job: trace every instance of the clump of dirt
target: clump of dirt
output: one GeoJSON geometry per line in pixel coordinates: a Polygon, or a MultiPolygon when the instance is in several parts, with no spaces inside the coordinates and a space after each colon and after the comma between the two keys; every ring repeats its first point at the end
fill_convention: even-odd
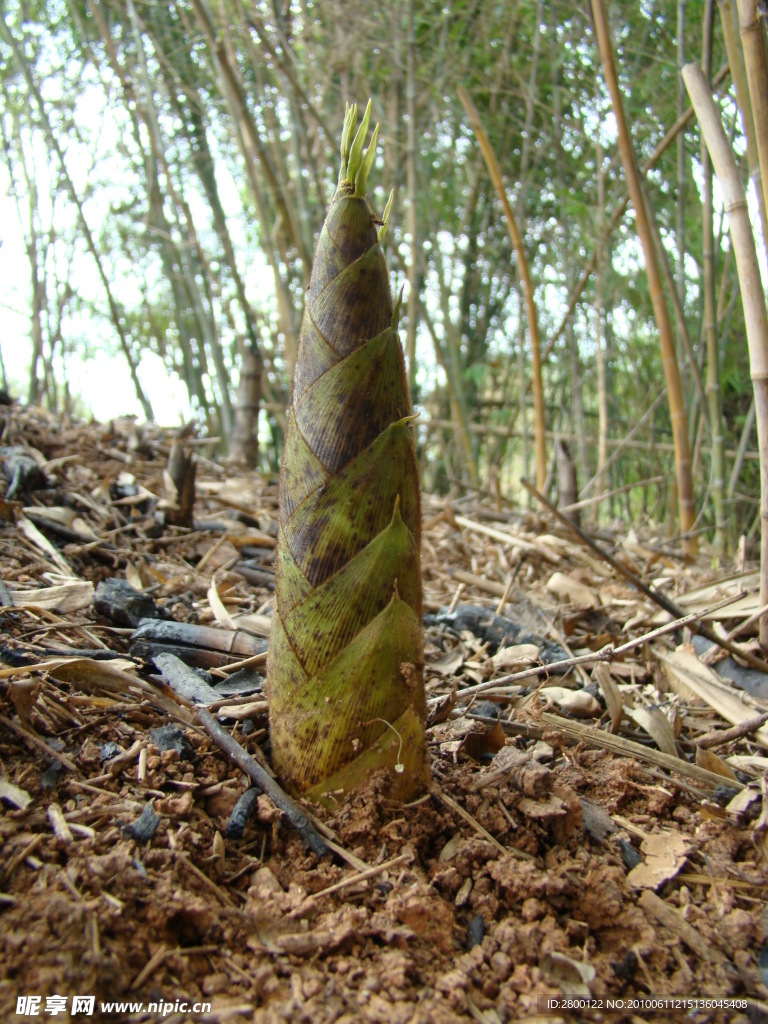
{"type": "MultiPolygon", "coordinates": [[[[205,737],[189,734],[196,753],[187,768],[175,757],[150,751],[151,794],[126,770],[90,789],[66,773],[47,791],[23,744],[4,734],[1,749],[7,773],[38,796],[35,810],[6,810],[2,820],[4,889],[0,928],[3,975],[0,991],[3,1019],[13,1020],[18,995],[89,994],[98,1000],[211,1002],[212,1010],[178,1020],[411,1021],[515,1020],[539,1013],[547,998],[581,990],[593,998],[658,995],[763,995],[756,958],[763,937],[758,894],[765,877],[754,862],[755,849],[746,830],[727,820],[706,820],[688,794],[669,792],[662,816],[642,826],[683,828],[691,849],[685,874],[660,890],[672,913],[700,936],[700,949],[648,913],[629,884],[620,840],[594,841],[575,815],[566,830],[519,813],[520,792],[502,781],[485,790],[475,788],[485,769],[469,764],[439,764],[440,778],[422,802],[406,807],[390,804],[373,785],[332,812],[317,812],[347,856],[316,860],[265,796],[241,841],[219,843],[226,826],[226,808],[211,809],[202,790],[227,782],[227,765],[205,737]],[[125,823],[136,817],[148,796],[165,805],[154,837],[144,845],[125,837],[125,823]],[[79,828],[68,843],[45,831],[46,820],[54,803],[79,828]],[[194,799],[175,805],[168,796],[186,782],[194,799]],[[451,800],[474,818],[472,824],[450,807],[451,800]],[[573,965],[588,966],[588,985],[573,965]]],[[[636,764],[590,753],[564,768],[562,788],[613,809],[636,791],[636,764]]],[[[86,755],[94,743],[115,733],[104,717],[81,746],[86,755]]]]}

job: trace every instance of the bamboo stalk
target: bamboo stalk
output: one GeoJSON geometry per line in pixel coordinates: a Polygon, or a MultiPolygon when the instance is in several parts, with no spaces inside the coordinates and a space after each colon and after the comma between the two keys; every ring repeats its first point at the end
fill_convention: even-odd
{"type": "MultiPolygon", "coordinates": [[[[762,209],[768,210],[768,57],[764,31],[757,17],[757,0],[737,0],[740,33],[746,71],[747,82],[751,103],[762,198],[762,209]]],[[[768,248],[768,238],[764,238],[764,243],[768,248]]],[[[765,232],[765,219],[762,226],[765,232]]]]}
{"type": "MultiPolygon", "coordinates": [[[[596,265],[597,251],[595,251],[585,266],[575,287],[569,297],[567,306],[558,326],[550,338],[543,354],[543,362],[547,361],[564,330],[591,277],[596,265]]],[[[649,157],[640,167],[640,175],[644,178],[648,173],[655,166],[677,136],[683,130],[694,115],[693,107],[689,107],[670,128],[649,157]]],[[[618,225],[630,202],[629,194],[625,194],[611,216],[602,234],[602,241],[606,241],[618,225]]],[[[727,64],[719,69],[713,80],[713,86],[717,86],[727,77],[729,68],[727,64]]]]}
{"type": "Polygon", "coordinates": [[[598,136],[596,143],[597,207],[596,213],[598,240],[595,255],[594,313],[595,333],[595,360],[598,406],[598,435],[597,470],[593,478],[597,496],[600,497],[606,489],[608,458],[609,411],[606,378],[606,367],[608,356],[606,349],[607,337],[604,329],[604,315],[602,293],[604,255],[603,250],[603,238],[605,205],[605,172],[602,146],[598,136]]]}
{"type": "MultiPolygon", "coordinates": [[[[754,238],[749,218],[745,194],[737,168],[709,88],[702,71],[697,65],[689,63],[683,69],[684,81],[701,126],[701,130],[723,191],[740,283],[755,400],[761,487],[760,501],[761,535],[760,604],[768,604],[768,321],[754,238]]],[[[759,636],[762,649],[768,652],[768,614],[760,619],[759,636]]]]}
{"type": "MultiPolygon", "coordinates": [[[[711,474],[712,501],[715,514],[715,549],[719,554],[725,551],[729,527],[726,512],[724,448],[725,444],[720,377],[720,361],[717,328],[712,178],[712,164],[703,138],[701,144],[701,159],[703,174],[702,221],[703,245],[702,259],[703,268],[703,321],[702,328],[706,346],[707,361],[706,393],[710,423],[712,469],[711,474]]],[[[704,67],[708,77],[712,43],[713,0],[708,0],[704,20],[702,50],[704,67]]]]}
{"type": "Polygon", "coordinates": [[[464,87],[459,85],[458,94],[470,120],[482,152],[492,181],[502,204],[509,234],[518,259],[518,270],[522,283],[528,319],[532,359],[532,386],[534,401],[534,432],[536,456],[536,478],[538,487],[543,488],[546,478],[547,462],[545,432],[546,428],[540,339],[534,289],[526,253],[514,213],[507,197],[502,177],[495,154],[483,126],[478,112],[464,87]]]}
{"type": "Polygon", "coordinates": [[[407,230],[410,237],[410,255],[408,267],[408,293],[405,355],[409,390],[414,393],[416,380],[416,347],[418,299],[419,295],[417,262],[420,250],[417,192],[416,159],[417,155],[415,102],[416,91],[415,51],[416,47],[414,9],[416,0],[409,0],[407,10],[406,87],[407,136],[406,151],[407,230]]]}
{"type": "Polygon", "coordinates": [[[257,158],[282,221],[282,225],[289,241],[296,249],[307,271],[311,264],[310,255],[302,240],[293,205],[289,202],[282,184],[276,173],[258,130],[248,108],[247,99],[236,69],[233,65],[231,56],[223,42],[217,35],[209,10],[200,0],[192,0],[192,6],[214,60],[215,66],[219,74],[219,88],[231,107],[233,118],[244,143],[257,158]]]}
{"type": "Polygon", "coordinates": [[[697,553],[696,537],[685,537],[694,529],[696,520],[693,484],[685,407],[670,318],[666,302],[647,209],[623,106],[605,8],[604,0],[591,0],[598,44],[618,130],[619,146],[630,196],[635,209],[638,235],[644,251],[648,281],[658,330],[675,448],[675,473],[677,482],[679,515],[685,553],[691,555],[697,553]]]}
{"type": "Polygon", "coordinates": [[[749,175],[754,185],[760,216],[764,241],[768,244],[768,214],[760,181],[761,172],[757,146],[756,128],[751,99],[751,90],[748,81],[745,59],[737,30],[739,19],[732,0],[718,0],[718,4],[723,35],[736,93],[746,145],[746,156],[749,175]]]}
{"type": "Polygon", "coordinates": [[[734,459],[727,489],[728,500],[732,502],[745,459],[751,457],[759,457],[759,453],[748,454],[747,448],[755,422],[755,402],[753,397],[746,415],[737,450],[733,452],[725,452],[732,455],[734,459]]]}

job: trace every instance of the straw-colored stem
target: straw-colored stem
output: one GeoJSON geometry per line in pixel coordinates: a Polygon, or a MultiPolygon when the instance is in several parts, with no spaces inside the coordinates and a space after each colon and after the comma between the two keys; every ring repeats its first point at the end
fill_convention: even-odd
{"type": "MultiPolygon", "coordinates": [[[[763,209],[768,210],[768,56],[764,31],[757,17],[757,0],[738,0],[739,25],[755,134],[755,142],[760,173],[760,184],[763,209]]],[[[768,247],[768,238],[764,238],[764,244],[768,247]]],[[[765,219],[762,226],[765,232],[765,219]]]]}
{"type": "MultiPolygon", "coordinates": [[[[683,68],[682,74],[717,176],[723,192],[725,209],[728,218],[740,285],[755,400],[761,485],[760,509],[761,523],[761,580],[760,605],[768,604],[768,321],[754,238],[749,218],[746,198],[736,164],[704,74],[696,64],[690,63],[683,68]]],[[[768,614],[760,619],[760,643],[764,650],[768,650],[768,614]]]]}
{"type": "Polygon", "coordinates": [[[508,199],[496,157],[482,123],[478,112],[465,89],[461,85],[458,91],[460,99],[469,117],[493,184],[501,201],[509,234],[518,259],[518,271],[522,284],[525,300],[531,346],[532,370],[532,387],[534,402],[534,431],[536,458],[536,471],[537,487],[544,488],[547,470],[545,407],[542,374],[541,350],[537,311],[532,277],[523,242],[514,213],[508,199]]]}
{"type": "Polygon", "coordinates": [[[694,529],[696,518],[686,413],[673,333],[647,209],[624,110],[606,14],[603,0],[591,0],[597,38],[604,72],[618,129],[618,142],[629,193],[635,210],[638,235],[644,252],[649,288],[658,330],[675,450],[675,472],[677,484],[679,513],[685,554],[696,554],[697,546],[695,537],[687,535],[694,529]]]}

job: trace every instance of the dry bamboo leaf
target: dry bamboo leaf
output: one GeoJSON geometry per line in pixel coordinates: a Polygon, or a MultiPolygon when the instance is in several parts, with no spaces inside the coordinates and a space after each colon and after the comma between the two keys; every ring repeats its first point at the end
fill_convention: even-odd
{"type": "Polygon", "coordinates": [[[271,622],[271,618],[267,616],[254,613],[234,616],[232,620],[236,629],[241,630],[259,637],[268,638],[270,634],[271,622]]]}
{"type": "Polygon", "coordinates": [[[573,959],[559,952],[550,951],[540,960],[539,965],[544,979],[547,983],[558,987],[566,997],[577,998],[589,998],[591,994],[590,987],[596,977],[596,969],[591,964],[573,959]]]}
{"type": "Polygon", "coordinates": [[[696,751],[696,764],[701,767],[709,771],[722,775],[730,780],[735,780],[737,777],[731,767],[711,750],[697,746],[696,751]]]}
{"type": "Polygon", "coordinates": [[[56,679],[77,684],[85,684],[86,688],[96,687],[114,692],[124,693],[132,690],[144,693],[155,693],[154,689],[136,674],[136,665],[127,659],[115,659],[111,661],[97,661],[93,659],[81,657],[51,659],[30,668],[47,671],[56,679]]]}
{"type": "MultiPolygon", "coordinates": [[[[689,650],[681,647],[671,655],[666,655],[659,651],[654,651],[663,666],[668,683],[674,691],[684,696],[695,696],[714,709],[727,721],[734,726],[752,717],[754,713],[739,697],[733,687],[729,685],[709,667],[703,664],[697,656],[689,650]]],[[[768,727],[764,726],[754,732],[754,740],[762,746],[768,749],[768,727]]]]}
{"type": "Polygon", "coordinates": [[[18,516],[17,524],[26,538],[40,551],[44,553],[61,571],[71,578],[74,574],[72,569],[57,549],[53,545],[25,515],[18,516]]]}
{"type": "Polygon", "coordinates": [[[550,534],[543,533],[537,535],[536,539],[537,543],[543,543],[554,551],[564,553],[570,556],[574,554],[579,549],[579,545],[574,544],[566,538],[550,534]]]}
{"type": "MultiPolygon", "coordinates": [[[[759,594],[755,588],[759,588],[759,576],[755,571],[738,575],[730,579],[694,588],[675,598],[675,603],[687,613],[699,610],[703,612],[725,598],[749,590],[743,598],[702,618],[706,620],[742,619],[759,609],[759,594]]],[[[664,623],[670,620],[669,612],[659,610],[652,621],[657,624],[664,623]]]]}
{"type": "Polygon", "coordinates": [[[725,808],[728,813],[740,817],[746,815],[750,810],[761,798],[761,792],[756,788],[751,788],[752,785],[737,793],[725,808]]]}
{"type": "Polygon", "coordinates": [[[611,732],[616,734],[623,716],[623,702],[620,690],[612,676],[609,666],[601,663],[593,668],[592,674],[599,686],[605,700],[607,709],[611,720],[611,732]]]}
{"type": "Polygon", "coordinates": [[[158,508],[179,508],[180,490],[169,471],[166,467],[163,471],[162,477],[163,481],[164,496],[158,503],[158,508]]]}
{"type": "Polygon", "coordinates": [[[648,676],[648,670],[644,664],[638,664],[635,662],[615,662],[610,665],[611,676],[632,682],[644,682],[648,676]]]}
{"type": "Polygon", "coordinates": [[[757,773],[768,774],[768,757],[762,757],[754,755],[733,755],[728,757],[727,762],[737,770],[757,773]]]}
{"type": "Polygon", "coordinates": [[[54,586],[37,588],[30,590],[8,590],[15,607],[31,607],[66,613],[89,608],[93,601],[94,587],[91,581],[73,580],[70,582],[54,586]]]}
{"type": "Polygon", "coordinates": [[[621,542],[621,546],[629,553],[651,562],[657,559],[658,555],[653,551],[640,543],[635,530],[631,528],[628,533],[626,538],[621,542]]]}
{"type": "Polygon", "coordinates": [[[15,505],[11,502],[7,501],[4,497],[0,497],[0,522],[13,523],[15,520],[15,505]]]}
{"type": "Polygon", "coordinates": [[[435,661],[429,661],[426,667],[429,672],[444,677],[452,676],[459,672],[464,663],[466,655],[462,650],[456,650],[458,651],[448,652],[435,661]]]}
{"type": "Polygon", "coordinates": [[[207,594],[209,605],[216,621],[220,625],[231,630],[236,631],[237,627],[232,617],[222,602],[217,589],[215,575],[213,575],[207,594]]]}
{"type": "Polygon", "coordinates": [[[494,727],[480,731],[472,731],[466,735],[460,751],[476,761],[483,761],[486,756],[496,754],[505,747],[506,736],[499,721],[494,727]]]}
{"type": "Polygon", "coordinates": [[[126,581],[136,590],[141,591],[144,589],[144,583],[141,576],[140,570],[131,562],[127,562],[124,573],[126,581]]]}
{"type": "Polygon", "coordinates": [[[30,515],[39,521],[48,522],[62,526],[74,532],[86,542],[95,541],[99,539],[87,521],[77,514],[74,509],[62,506],[42,507],[26,507],[22,510],[26,515],[30,515]]]}
{"type": "Polygon", "coordinates": [[[591,609],[599,606],[599,599],[596,592],[571,575],[555,571],[546,584],[548,590],[556,596],[577,608],[584,610],[591,609]]]}
{"type": "Polygon", "coordinates": [[[665,714],[658,708],[637,707],[625,709],[625,713],[654,740],[660,750],[677,758],[678,752],[673,729],[665,714]]]}
{"type": "Polygon", "coordinates": [[[601,710],[599,702],[590,694],[583,690],[571,690],[565,687],[555,686],[547,686],[538,691],[539,695],[557,706],[561,709],[579,717],[598,717],[601,710]]]}
{"type": "Polygon", "coordinates": [[[256,700],[243,704],[221,705],[216,712],[217,716],[223,718],[229,718],[237,720],[243,720],[261,714],[265,714],[268,709],[268,702],[265,700],[256,700]]]}
{"type": "Polygon", "coordinates": [[[463,836],[457,832],[445,845],[442,849],[438,857],[439,863],[445,863],[455,858],[461,847],[465,841],[463,836]]]}
{"type": "Polygon", "coordinates": [[[687,839],[680,833],[668,831],[649,834],[641,843],[641,850],[645,857],[645,861],[634,868],[627,874],[627,882],[635,889],[656,889],[677,874],[684,864],[690,850],[687,839]]]}
{"type": "Polygon", "coordinates": [[[496,653],[491,660],[496,671],[512,672],[526,668],[533,664],[538,664],[540,657],[540,648],[534,644],[519,644],[503,648],[496,653]]]}
{"type": "Polygon", "coordinates": [[[549,535],[538,535],[535,540],[534,543],[538,553],[551,563],[556,564],[562,560],[562,555],[556,549],[554,551],[551,543],[552,539],[549,535]]]}

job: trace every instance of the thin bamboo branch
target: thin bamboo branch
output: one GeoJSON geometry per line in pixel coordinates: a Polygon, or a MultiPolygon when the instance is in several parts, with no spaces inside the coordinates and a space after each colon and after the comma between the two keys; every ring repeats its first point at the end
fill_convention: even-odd
{"type": "MultiPolygon", "coordinates": [[[[611,456],[606,460],[599,471],[584,485],[579,493],[580,498],[587,494],[597,481],[600,472],[605,473],[609,467],[618,457],[624,447],[636,447],[631,443],[634,436],[661,403],[664,397],[664,392],[661,392],[656,398],[640,419],[624,438],[614,439],[606,438],[606,446],[613,445],[615,449],[611,456]]],[[[659,448],[659,444],[654,444],[649,447],[659,448]]]]}
{"type": "Polygon", "coordinates": [[[490,176],[502,204],[510,237],[518,259],[518,271],[522,282],[528,319],[532,359],[532,386],[534,401],[534,431],[536,454],[536,477],[538,486],[543,487],[546,478],[547,464],[545,432],[546,428],[540,339],[534,289],[526,253],[514,213],[507,197],[502,177],[495,154],[482,124],[479,114],[464,87],[459,85],[458,94],[468,116],[483,154],[490,176]]]}
{"type": "MultiPolygon", "coordinates": [[[[683,618],[687,615],[678,605],[663,594],[647,585],[620,561],[616,559],[601,547],[588,535],[566,517],[526,480],[520,480],[524,487],[552,514],[565,526],[570,530],[588,547],[638,590],[669,614],[676,618],[683,618]]],[[[692,630],[731,653],[745,660],[753,667],[764,672],[768,672],[766,663],[719,636],[701,621],[691,623],[692,630]]]]}
{"type": "Polygon", "coordinates": [[[607,339],[604,327],[604,314],[602,293],[603,277],[603,230],[605,207],[605,172],[602,146],[598,135],[596,142],[597,208],[596,212],[598,240],[595,253],[594,315],[594,324],[595,363],[597,386],[598,412],[598,434],[597,471],[592,479],[598,498],[603,493],[607,479],[609,419],[608,395],[606,377],[606,366],[608,359],[606,348],[607,339]]]}
{"type": "Polygon", "coordinates": [[[240,79],[231,61],[224,42],[218,37],[206,6],[199,0],[192,0],[192,5],[219,72],[221,90],[231,106],[236,123],[245,145],[257,157],[289,241],[295,246],[308,275],[311,264],[311,256],[303,242],[293,209],[275,172],[256,125],[248,109],[246,97],[240,79]]]}
{"type": "Polygon", "coordinates": [[[734,460],[727,490],[727,494],[729,501],[733,499],[736,488],[747,453],[747,448],[754,425],[755,419],[755,404],[754,396],[748,410],[742,430],[737,450],[734,454],[734,460]]]}
{"type": "Polygon", "coordinates": [[[696,517],[685,407],[671,324],[655,250],[649,216],[636,163],[617,75],[612,43],[610,37],[604,0],[591,0],[596,34],[606,80],[617,125],[619,146],[630,196],[635,210],[638,234],[644,252],[648,282],[658,331],[675,447],[675,470],[678,492],[678,504],[684,551],[691,556],[697,552],[696,538],[685,536],[693,529],[696,517]]]}
{"type": "MultiPolygon", "coordinates": [[[[552,728],[557,729],[576,740],[586,745],[610,750],[618,755],[633,757],[683,775],[714,788],[722,786],[724,782],[723,776],[715,773],[667,753],[650,748],[634,741],[623,738],[548,712],[543,712],[541,718],[552,728]]],[[[735,779],[727,781],[733,789],[743,789],[744,784],[735,779]]]]}
{"type": "Polygon", "coordinates": [[[292,88],[297,98],[308,111],[324,134],[327,140],[332,141],[334,137],[323,117],[311,100],[302,86],[292,65],[296,63],[295,58],[290,49],[286,40],[281,37],[280,44],[284,54],[291,56],[291,60],[283,59],[269,39],[264,26],[263,18],[257,12],[252,17],[246,14],[243,20],[258,36],[264,48],[274,61],[292,88]]]}
{"type": "MultiPolygon", "coordinates": [[[[689,332],[686,324],[683,304],[673,275],[669,266],[668,257],[655,218],[649,215],[648,221],[652,233],[660,271],[665,281],[674,313],[678,338],[686,357],[685,364],[690,371],[697,398],[702,404],[705,419],[708,419],[708,407],[705,402],[705,391],[689,332]]],[[[647,209],[651,209],[650,201],[643,183],[642,187],[647,209]]]]}
{"type": "MultiPolygon", "coordinates": [[[[419,315],[432,340],[436,359],[446,376],[450,409],[452,419],[450,426],[456,440],[456,449],[471,481],[475,484],[480,478],[471,438],[475,425],[470,423],[470,413],[461,383],[460,369],[456,361],[456,347],[451,336],[452,327],[446,299],[444,322],[445,341],[440,339],[432,319],[420,294],[417,293],[419,315]]],[[[395,248],[395,257],[401,270],[406,271],[404,259],[398,248],[395,248]]],[[[441,285],[443,281],[443,275],[439,274],[441,285]]]]}
{"type": "MultiPolygon", "coordinates": [[[[701,130],[723,191],[740,283],[755,400],[758,441],[760,456],[761,578],[760,605],[768,604],[768,320],[754,239],[748,213],[746,199],[739,174],[708,85],[701,69],[696,64],[687,64],[683,69],[684,80],[701,126],[701,130]]],[[[762,649],[768,652],[768,614],[760,619],[759,636],[762,649]]]]}
{"type": "MultiPolygon", "coordinates": [[[[569,298],[566,310],[557,328],[551,336],[543,353],[542,361],[546,363],[560,338],[595,269],[598,256],[596,249],[584,268],[578,281],[569,298]]],[[[658,162],[677,136],[687,125],[694,115],[693,107],[689,107],[670,128],[649,157],[638,169],[643,179],[658,162]]],[[[630,202],[629,194],[627,192],[613,212],[602,234],[603,244],[608,239],[618,225],[630,202]]],[[[718,86],[727,77],[729,69],[727,64],[719,69],[712,82],[713,87],[718,86]]]]}
{"type": "Polygon", "coordinates": [[[574,511],[589,507],[602,501],[637,488],[643,487],[662,482],[667,478],[662,475],[658,475],[642,480],[626,484],[620,487],[604,493],[566,505],[559,507],[561,512],[565,513],[574,511]]]}

